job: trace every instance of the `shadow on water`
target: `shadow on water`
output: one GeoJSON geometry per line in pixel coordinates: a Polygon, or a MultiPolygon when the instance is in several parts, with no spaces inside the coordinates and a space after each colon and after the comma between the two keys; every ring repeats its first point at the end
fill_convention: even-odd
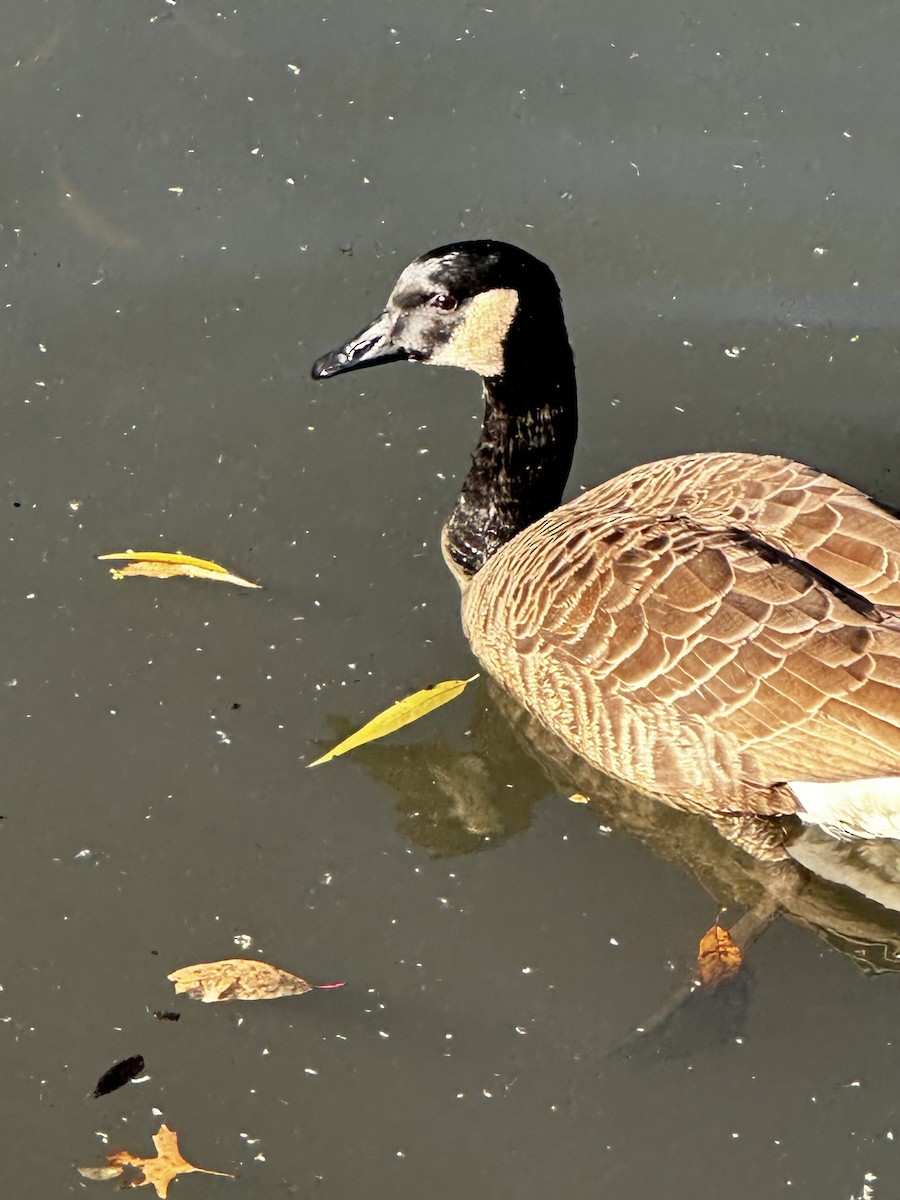
{"type": "MultiPolygon", "coordinates": [[[[815,831],[790,824],[791,852],[817,866],[813,871],[798,861],[764,862],[727,840],[703,817],[678,811],[586,765],[490,680],[471,730],[472,748],[462,751],[447,742],[371,744],[354,752],[370,775],[395,792],[399,831],[434,856],[445,857],[486,850],[528,828],[537,805],[562,793],[589,797],[590,805],[612,829],[631,835],[692,875],[719,905],[753,908],[767,898],[785,917],[818,934],[869,974],[900,971],[900,881],[890,877],[891,863],[900,870],[896,847],[888,842],[838,842],[815,831]]],[[[350,726],[334,721],[335,732],[342,735],[350,726]]]]}
{"type": "MultiPolygon", "coordinates": [[[[791,859],[767,862],[723,836],[702,816],[679,812],[584,763],[489,679],[482,689],[467,749],[445,740],[398,744],[372,743],[354,752],[367,774],[394,793],[398,831],[436,859],[486,851],[528,829],[541,803],[570,793],[587,802],[611,830],[630,835],[691,875],[721,908],[745,910],[730,930],[744,951],[777,920],[789,920],[821,938],[869,975],[900,972],[900,862],[893,842],[838,842],[791,819],[783,822],[791,859]]],[[[727,1042],[741,1034],[753,990],[752,964],[711,991],[697,984],[687,946],[682,979],[660,1007],[610,1050],[611,1054],[688,1056],[702,1046],[727,1042]]],[[[350,723],[330,720],[336,738],[351,732],[350,723]]]]}

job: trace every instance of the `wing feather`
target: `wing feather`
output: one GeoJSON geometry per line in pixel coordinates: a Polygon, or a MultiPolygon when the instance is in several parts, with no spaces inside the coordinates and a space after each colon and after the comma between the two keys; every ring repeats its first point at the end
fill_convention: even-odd
{"type": "Polygon", "coordinates": [[[548,515],[514,539],[475,576],[463,596],[464,622],[474,650],[493,674],[574,749],[604,770],[685,807],[751,811],[785,810],[784,784],[792,780],[829,781],[900,775],[900,625],[892,606],[900,604],[900,524],[855,490],[787,460],[736,455],[691,457],[653,465],[634,478],[620,477],[548,515]],[[758,468],[748,481],[747,459],[758,468]]]}

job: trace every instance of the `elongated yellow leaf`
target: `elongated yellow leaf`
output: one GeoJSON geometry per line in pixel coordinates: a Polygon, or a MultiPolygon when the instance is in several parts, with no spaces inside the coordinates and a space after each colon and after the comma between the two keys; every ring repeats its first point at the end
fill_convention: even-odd
{"type": "Polygon", "coordinates": [[[260,584],[252,582],[231,573],[215,562],[175,552],[162,552],[154,551],[140,552],[129,551],[98,555],[100,561],[124,561],[127,565],[119,569],[112,569],[111,573],[115,579],[138,575],[165,578],[180,576],[208,579],[218,582],[225,582],[251,588],[261,588],[260,584]]]}
{"type": "Polygon", "coordinates": [[[307,766],[315,767],[349,751],[393,732],[423,717],[459,696],[470,682],[479,677],[476,675],[464,680],[448,680],[416,692],[396,702],[341,742],[327,753],[307,766]]]}

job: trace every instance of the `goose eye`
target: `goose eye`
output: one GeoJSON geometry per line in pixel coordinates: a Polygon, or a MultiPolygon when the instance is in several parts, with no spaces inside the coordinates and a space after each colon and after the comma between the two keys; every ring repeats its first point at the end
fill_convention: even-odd
{"type": "Polygon", "coordinates": [[[429,305],[446,312],[453,311],[457,306],[457,301],[452,296],[442,293],[438,293],[430,297],[428,301],[429,305]]]}

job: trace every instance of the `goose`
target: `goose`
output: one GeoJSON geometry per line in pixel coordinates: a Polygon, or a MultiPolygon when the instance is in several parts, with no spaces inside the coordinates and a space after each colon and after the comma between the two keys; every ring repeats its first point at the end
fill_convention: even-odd
{"type": "Polygon", "coordinates": [[[484,419],[470,469],[442,534],[443,556],[461,588],[462,625],[476,657],[497,681],[576,754],[606,774],[680,809],[706,814],[736,838],[757,827],[768,831],[790,815],[837,838],[900,838],[900,519],[859,490],[816,469],[777,455],[730,452],[684,454],[629,470],[563,504],[577,433],[576,377],[557,281],[547,265],[518,247],[494,239],[456,242],[427,252],[402,270],[382,312],[365,330],[314,362],[316,381],[397,360],[464,368],[482,376],[484,419]]]}

